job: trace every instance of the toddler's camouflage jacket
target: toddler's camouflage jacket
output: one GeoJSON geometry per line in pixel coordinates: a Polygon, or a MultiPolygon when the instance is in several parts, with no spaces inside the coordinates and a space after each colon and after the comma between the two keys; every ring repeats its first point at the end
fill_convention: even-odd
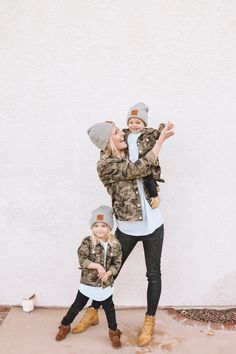
{"type": "MultiPolygon", "coordinates": [[[[138,138],[137,140],[137,144],[139,152],[139,157],[142,157],[147,154],[147,152],[151,150],[154,146],[159,137],[162,130],[165,126],[165,124],[161,122],[158,129],[149,128],[145,128],[143,129],[141,134],[138,138]]],[[[164,181],[161,177],[161,168],[159,164],[156,164],[152,169],[152,174],[154,179],[159,182],[164,182],[164,181]]],[[[125,139],[127,143],[128,136],[131,132],[127,129],[123,129],[123,130],[125,134],[125,139]]],[[[127,156],[128,154],[128,149],[126,152],[127,156]]]]}

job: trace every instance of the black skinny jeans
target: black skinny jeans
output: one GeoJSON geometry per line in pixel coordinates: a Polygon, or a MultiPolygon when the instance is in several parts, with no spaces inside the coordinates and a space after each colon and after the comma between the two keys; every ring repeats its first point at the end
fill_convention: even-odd
{"type": "MultiPolygon", "coordinates": [[[[116,236],[121,244],[122,248],[122,267],[128,257],[134,248],[138,241],[142,241],[144,251],[146,267],[146,276],[148,281],[147,296],[147,310],[146,314],[148,315],[155,316],[160,297],[161,291],[161,257],[164,234],[164,225],[162,225],[151,234],[143,236],[133,236],[122,233],[118,228],[116,231],[116,236]]],[[[91,307],[97,308],[95,303],[93,300],[91,307]]]]}
{"type": "MultiPolygon", "coordinates": [[[[62,319],[61,324],[65,326],[66,326],[70,325],[78,314],[84,307],[87,303],[89,299],[88,297],[84,295],[79,291],[78,291],[77,295],[73,303],[64,318],[62,319]]],[[[109,329],[114,330],[118,329],[117,328],[116,317],[114,305],[112,295],[111,296],[103,301],[97,301],[93,300],[94,306],[94,308],[98,309],[101,305],[102,306],[105,312],[109,329]]]]}

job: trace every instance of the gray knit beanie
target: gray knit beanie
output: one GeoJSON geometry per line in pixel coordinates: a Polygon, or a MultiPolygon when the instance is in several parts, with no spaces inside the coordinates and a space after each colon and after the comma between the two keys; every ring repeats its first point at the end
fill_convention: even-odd
{"type": "Polygon", "coordinates": [[[143,103],[141,102],[138,103],[131,107],[127,115],[127,125],[130,118],[136,118],[140,119],[144,122],[145,126],[147,126],[148,120],[148,115],[149,107],[143,103]]]}
{"type": "Polygon", "coordinates": [[[91,141],[101,150],[104,150],[108,144],[110,137],[112,128],[114,123],[112,122],[101,122],[103,123],[98,123],[94,125],[87,130],[87,132],[91,141]]]}
{"type": "Polygon", "coordinates": [[[106,224],[110,227],[111,231],[113,228],[113,209],[105,205],[102,205],[92,211],[92,213],[90,221],[90,227],[92,228],[95,223],[98,222],[102,222],[106,224]]]}

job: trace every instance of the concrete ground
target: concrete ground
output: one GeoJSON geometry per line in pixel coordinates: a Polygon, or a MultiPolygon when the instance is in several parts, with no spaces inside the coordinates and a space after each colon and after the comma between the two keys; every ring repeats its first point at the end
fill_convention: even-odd
{"type": "MultiPolygon", "coordinates": [[[[66,339],[61,342],[56,342],[54,339],[57,331],[57,327],[66,311],[65,309],[49,309],[37,308],[31,313],[27,313],[23,312],[21,307],[13,307],[4,320],[0,327],[0,354],[106,354],[117,353],[134,354],[157,353],[192,354],[236,354],[236,334],[235,330],[217,330],[211,331],[209,327],[197,324],[196,326],[184,324],[174,319],[167,311],[161,310],[157,312],[156,330],[151,344],[145,347],[141,348],[137,346],[137,336],[143,321],[144,313],[144,309],[121,309],[117,310],[117,320],[119,327],[123,332],[122,337],[122,349],[116,349],[112,348],[108,337],[108,332],[105,317],[103,311],[99,309],[99,315],[100,321],[99,325],[89,328],[86,332],[79,334],[69,334],[66,339]]],[[[77,319],[75,319],[74,324],[78,322],[82,314],[79,314],[77,319]]]]}

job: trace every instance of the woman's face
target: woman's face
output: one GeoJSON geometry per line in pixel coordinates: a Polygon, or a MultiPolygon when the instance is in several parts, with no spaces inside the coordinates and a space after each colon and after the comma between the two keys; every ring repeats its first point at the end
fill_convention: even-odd
{"type": "Polygon", "coordinates": [[[120,130],[117,126],[113,125],[111,132],[111,137],[114,145],[118,151],[124,151],[122,150],[126,149],[127,145],[124,139],[124,137],[125,133],[120,130]]]}

